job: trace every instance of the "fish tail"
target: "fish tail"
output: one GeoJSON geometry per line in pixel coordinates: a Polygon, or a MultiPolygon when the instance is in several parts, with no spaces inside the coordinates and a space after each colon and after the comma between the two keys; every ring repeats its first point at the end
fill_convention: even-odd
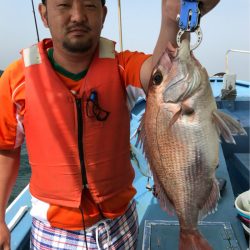
{"type": "Polygon", "coordinates": [[[197,229],[195,230],[185,230],[181,229],[180,236],[179,250],[211,250],[213,249],[209,244],[208,242],[197,229]]]}

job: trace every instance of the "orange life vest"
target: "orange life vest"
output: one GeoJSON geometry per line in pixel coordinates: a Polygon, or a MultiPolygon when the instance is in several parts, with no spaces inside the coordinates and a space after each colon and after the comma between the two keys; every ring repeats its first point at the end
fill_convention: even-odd
{"type": "Polygon", "coordinates": [[[48,203],[70,207],[79,207],[83,185],[82,180],[82,172],[79,155],[78,138],[78,124],[79,114],[77,114],[76,98],[81,100],[82,110],[83,137],[82,135],[83,147],[84,164],[89,189],[96,203],[102,202],[123,192],[130,187],[134,178],[134,172],[130,162],[129,140],[130,128],[130,119],[126,101],[126,90],[120,79],[114,48],[114,43],[101,37],[99,45],[79,93],[75,97],[65,86],[53,69],[47,56],[47,48],[52,46],[50,39],[26,49],[22,53],[25,68],[26,90],[26,108],[23,122],[25,131],[27,147],[32,173],[30,184],[30,190],[33,196],[48,203]],[[95,116],[87,116],[87,102],[93,90],[97,92],[99,105],[110,113],[106,121],[98,121],[95,116]]]}

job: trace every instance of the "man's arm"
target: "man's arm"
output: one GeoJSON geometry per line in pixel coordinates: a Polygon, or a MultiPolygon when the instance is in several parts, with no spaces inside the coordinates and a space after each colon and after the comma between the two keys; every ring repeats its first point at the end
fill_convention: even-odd
{"type": "Polygon", "coordinates": [[[13,187],[17,176],[20,162],[20,148],[17,148],[19,149],[4,151],[6,150],[0,150],[0,249],[2,249],[6,250],[10,249],[10,238],[9,231],[6,225],[5,220],[5,212],[8,201],[13,187]]]}
{"type": "Polygon", "coordinates": [[[140,74],[143,87],[144,91],[147,93],[148,86],[151,73],[154,67],[158,61],[160,57],[166,48],[169,41],[172,45],[176,45],[176,37],[178,30],[178,25],[176,19],[177,15],[179,11],[180,0],[162,0],[162,11],[161,26],[159,36],[155,47],[152,56],[146,60],[142,66],[140,74]]]}
{"type": "MultiPolygon", "coordinates": [[[[181,0],[162,0],[162,12],[161,27],[158,39],[152,56],[146,60],[142,66],[140,74],[142,84],[145,92],[147,92],[149,80],[153,69],[162,54],[165,50],[169,42],[175,47],[177,46],[176,41],[176,37],[179,29],[177,20],[176,19],[180,11],[180,4],[181,0]]],[[[218,4],[220,0],[199,0],[200,4],[200,10],[202,15],[204,15],[208,12],[218,4]]]]}

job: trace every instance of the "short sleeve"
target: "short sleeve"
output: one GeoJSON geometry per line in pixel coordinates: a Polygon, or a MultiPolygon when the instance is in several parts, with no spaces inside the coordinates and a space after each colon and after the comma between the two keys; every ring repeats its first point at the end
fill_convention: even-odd
{"type": "Polygon", "coordinates": [[[149,55],[139,52],[124,51],[117,54],[118,61],[119,65],[119,71],[127,92],[127,101],[129,109],[131,110],[135,104],[139,97],[145,98],[145,93],[142,87],[140,76],[141,67],[142,65],[151,55],[149,55]]]}
{"type": "MultiPolygon", "coordinates": [[[[21,61],[16,61],[9,66],[4,72],[0,78],[0,150],[7,150],[16,148],[20,146],[23,140],[24,135],[22,126],[21,121],[21,102],[17,102],[16,99],[17,96],[20,96],[19,91],[24,89],[21,88],[22,84],[24,85],[24,76],[22,70],[22,65],[21,61]]],[[[25,93],[22,93],[23,98],[25,93]]]]}

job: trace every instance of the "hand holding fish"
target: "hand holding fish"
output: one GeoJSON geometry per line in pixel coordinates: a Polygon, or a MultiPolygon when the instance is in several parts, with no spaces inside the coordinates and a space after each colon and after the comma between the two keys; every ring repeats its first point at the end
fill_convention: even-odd
{"type": "MultiPolygon", "coordinates": [[[[177,35],[180,29],[177,21],[177,17],[180,11],[181,0],[162,0],[162,11],[161,28],[159,36],[151,58],[144,63],[141,71],[142,75],[141,79],[144,90],[147,92],[149,80],[151,76],[149,72],[152,72],[152,70],[157,63],[159,59],[164,52],[167,44],[174,45],[171,47],[178,47],[177,40],[177,35]]],[[[201,5],[200,8],[202,15],[204,15],[218,4],[219,0],[200,0],[201,5]]],[[[183,36],[181,35],[182,40],[189,37],[189,33],[185,33],[183,36]]],[[[172,46],[167,46],[170,47],[172,46]]]]}
{"type": "Polygon", "coordinates": [[[3,223],[0,223],[0,250],[10,250],[10,233],[5,222],[1,222],[3,223]]]}
{"type": "MultiPolygon", "coordinates": [[[[162,9],[167,11],[166,12],[167,18],[175,22],[176,22],[176,18],[180,11],[180,8],[181,0],[166,0],[162,3],[166,6],[162,9]]],[[[203,16],[211,10],[218,4],[220,0],[199,0],[199,5],[201,13],[202,17],[203,16]]]]}
{"type": "Polygon", "coordinates": [[[202,16],[209,12],[211,10],[218,4],[220,0],[201,0],[199,1],[200,3],[200,8],[201,14],[202,16]]]}

